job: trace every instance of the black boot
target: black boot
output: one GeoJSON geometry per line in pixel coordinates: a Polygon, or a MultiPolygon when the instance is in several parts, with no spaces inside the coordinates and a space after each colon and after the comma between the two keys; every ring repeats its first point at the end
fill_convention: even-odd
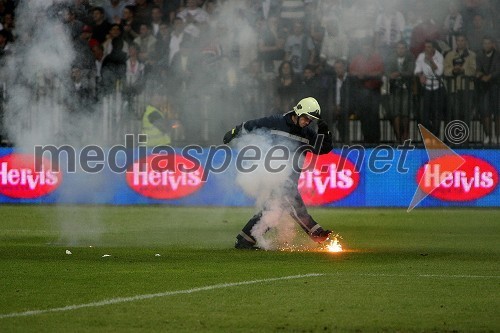
{"type": "Polygon", "coordinates": [[[236,238],[237,238],[236,242],[235,243],[235,248],[238,249],[258,249],[260,248],[256,246],[256,242],[253,237],[249,236],[245,234],[246,237],[242,236],[241,232],[236,238]],[[251,239],[252,241],[249,240],[251,239]]]}

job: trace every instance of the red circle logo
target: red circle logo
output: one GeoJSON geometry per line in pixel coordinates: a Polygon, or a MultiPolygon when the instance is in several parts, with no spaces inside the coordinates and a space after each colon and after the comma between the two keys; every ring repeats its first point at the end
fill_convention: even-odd
{"type": "Polygon", "coordinates": [[[315,155],[307,153],[304,164],[306,169],[301,172],[298,186],[304,202],[309,205],[320,205],[340,200],[351,194],[357,187],[359,183],[359,174],[356,169],[354,164],[346,158],[334,153],[319,155],[315,155]]]}
{"type": "Polygon", "coordinates": [[[460,156],[466,161],[460,167],[456,168],[448,167],[454,163],[449,161],[458,157],[454,155],[446,155],[430,161],[418,170],[416,179],[421,190],[440,200],[447,201],[468,201],[481,198],[492,192],[498,184],[498,173],[494,166],[483,160],[473,156],[467,155],[460,156]]]}
{"type": "Polygon", "coordinates": [[[62,173],[53,171],[49,160],[45,158],[40,158],[40,166],[37,173],[35,166],[35,156],[27,154],[10,154],[0,158],[0,193],[11,198],[26,199],[34,199],[49,194],[58,188],[62,180],[62,173]]]}
{"type": "Polygon", "coordinates": [[[175,199],[187,196],[199,190],[203,185],[202,178],[203,172],[203,168],[192,161],[178,154],[152,154],[134,163],[133,170],[126,173],[126,179],[129,186],[138,193],[146,197],[157,199],[175,199]]]}

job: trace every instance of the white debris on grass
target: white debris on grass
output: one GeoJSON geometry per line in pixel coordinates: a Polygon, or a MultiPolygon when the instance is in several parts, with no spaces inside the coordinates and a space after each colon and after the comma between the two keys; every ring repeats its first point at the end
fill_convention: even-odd
{"type": "Polygon", "coordinates": [[[103,257],[111,257],[111,255],[109,254],[105,254],[101,257],[105,258],[103,257]]]}
{"type": "Polygon", "coordinates": [[[69,250],[67,250],[64,252],[68,255],[71,255],[73,253],[69,250]]]}

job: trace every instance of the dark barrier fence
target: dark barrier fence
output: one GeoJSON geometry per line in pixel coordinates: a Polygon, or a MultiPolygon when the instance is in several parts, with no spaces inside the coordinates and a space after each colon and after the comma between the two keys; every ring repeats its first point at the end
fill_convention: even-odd
{"type": "Polygon", "coordinates": [[[368,126],[377,126],[367,118],[367,112],[376,112],[380,131],[379,142],[386,144],[397,144],[409,139],[418,144],[422,142],[417,124],[421,124],[445,142],[449,142],[445,129],[450,122],[458,120],[463,122],[467,127],[468,135],[465,141],[459,145],[464,148],[469,147],[476,148],[498,146],[500,139],[500,126],[494,124],[500,115],[500,89],[498,85],[485,85],[478,83],[475,77],[460,76],[456,77],[445,77],[433,80],[426,86],[421,85],[417,77],[409,77],[394,79],[379,78],[383,83],[381,89],[373,92],[375,97],[363,93],[359,83],[348,86],[348,107],[343,116],[333,120],[331,126],[338,129],[336,139],[337,143],[363,144],[370,143],[365,138],[365,131],[371,131],[366,125],[363,131],[363,122],[369,122],[368,126]],[[370,109],[366,107],[366,98],[378,98],[379,102],[376,108],[370,109]]]}
{"type": "MultiPolygon", "coordinates": [[[[379,88],[371,90],[364,89],[360,81],[353,80],[353,84],[347,85],[343,110],[338,114],[334,112],[332,98],[333,88],[329,89],[329,106],[322,113],[335,134],[336,146],[347,144],[362,144],[368,146],[383,144],[397,145],[409,139],[417,145],[422,142],[418,127],[420,123],[445,142],[449,142],[444,129],[451,121],[460,120],[467,126],[468,135],[465,141],[460,144],[461,148],[481,148],[498,147],[500,131],[498,120],[500,113],[500,89],[498,85],[488,85],[477,81],[475,77],[458,76],[441,78],[423,86],[416,77],[404,77],[396,79],[378,78],[382,84],[379,88]]],[[[173,144],[180,145],[194,143],[190,140],[194,135],[189,135],[190,123],[188,118],[185,122],[168,109],[174,108],[180,115],[193,113],[187,105],[196,105],[196,115],[198,122],[196,128],[196,143],[205,144],[220,144],[221,135],[226,129],[243,120],[264,116],[270,105],[260,105],[256,109],[253,102],[243,98],[232,101],[231,108],[227,112],[217,107],[219,97],[210,93],[192,97],[192,103],[179,104],[172,98],[167,98],[164,106],[167,117],[179,121],[177,126],[172,126],[172,134],[173,144]]],[[[123,143],[124,134],[137,134],[141,132],[141,119],[147,105],[151,100],[148,88],[137,94],[130,94],[118,83],[112,93],[101,97],[94,103],[85,107],[92,115],[93,126],[86,135],[91,138],[98,136],[107,144],[123,143]]],[[[33,106],[24,117],[20,117],[15,130],[35,132],[42,116],[49,119],[50,131],[56,133],[71,113],[72,106],[68,106],[64,97],[57,94],[58,89],[53,89],[54,93],[35,93],[33,106]]],[[[4,83],[0,93],[0,113],[4,116],[9,110],[5,100],[9,97],[4,83]]],[[[0,135],[4,144],[6,137],[5,126],[0,126],[0,135]]],[[[256,96],[252,101],[267,100],[256,96]]]]}

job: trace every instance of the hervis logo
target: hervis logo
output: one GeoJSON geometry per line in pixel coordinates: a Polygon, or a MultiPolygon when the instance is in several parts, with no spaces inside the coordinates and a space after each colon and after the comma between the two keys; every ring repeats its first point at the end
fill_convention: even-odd
{"type": "Polygon", "coordinates": [[[203,172],[203,168],[199,165],[181,155],[177,154],[162,155],[158,154],[152,154],[135,162],[132,171],[126,172],[126,181],[131,188],[138,193],[146,197],[157,199],[176,199],[188,196],[199,190],[203,185],[202,178],[203,172]]]}
{"type": "Polygon", "coordinates": [[[62,181],[62,173],[52,171],[51,164],[48,159],[42,158],[40,168],[35,167],[35,156],[28,154],[10,154],[0,158],[0,194],[13,198],[20,199],[32,199],[41,197],[50,193],[58,188],[62,181]],[[36,172],[37,168],[40,172],[36,172]]]}
{"type": "Polygon", "coordinates": [[[309,205],[320,205],[340,200],[350,195],[357,187],[359,183],[359,175],[353,163],[337,154],[333,153],[326,154],[313,157],[309,152],[306,156],[304,164],[307,169],[301,172],[298,186],[304,202],[309,205]]]}
{"type": "MultiPolygon", "coordinates": [[[[478,199],[487,195],[494,190],[498,183],[498,174],[496,169],[489,163],[481,159],[467,155],[459,155],[423,126],[420,123],[418,126],[429,158],[429,162],[420,168],[417,172],[416,180],[418,185],[407,211],[408,213],[412,210],[429,195],[444,201],[468,201],[478,199]]],[[[452,142],[453,137],[449,137],[450,133],[446,132],[447,139],[452,142]]],[[[467,130],[466,124],[464,125],[467,130]]]]}
{"type": "Polygon", "coordinates": [[[498,184],[498,173],[494,166],[483,160],[473,156],[465,155],[459,155],[465,161],[459,168],[449,168],[451,159],[456,159],[456,155],[445,155],[431,160],[420,168],[417,173],[417,182],[421,190],[440,200],[447,201],[468,201],[481,198],[493,191],[498,184]]]}

